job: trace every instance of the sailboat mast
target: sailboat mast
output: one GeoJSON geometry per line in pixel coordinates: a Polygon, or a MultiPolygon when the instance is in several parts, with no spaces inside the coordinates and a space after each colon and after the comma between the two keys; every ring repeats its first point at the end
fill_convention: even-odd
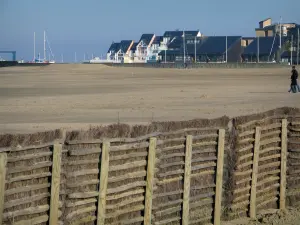
{"type": "Polygon", "coordinates": [[[299,65],[299,40],[300,42],[299,37],[299,27],[297,30],[297,38],[298,36],[297,41],[297,65],[299,65]]]}
{"type": "Polygon", "coordinates": [[[226,35],[226,64],[228,61],[228,50],[227,52],[228,46],[228,37],[226,35]]]}
{"type": "Polygon", "coordinates": [[[280,17],[280,27],[279,25],[280,33],[280,43],[279,47],[281,50],[282,42],[282,38],[281,40],[282,32],[282,26],[281,28],[282,17],[280,17]]]}
{"type": "Polygon", "coordinates": [[[46,35],[44,30],[44,61],[46,61],[46,35]]]}
{"type": "Polygon", "coordinates": [[[196,51],[197,42],[197,35],[195,38],[195,64],[197,60],[197,54],[196,56],[197,50],[196,51]]]}
{"type": "Polygon", "coordinates": [[[257,38],[257,63],[259,63],[259,53],[260,55],[259,50],[259,35],[257,38]]]}
{"type": "Polygon", "coordinates": [[[290,55],[291,59],[291,65],[293,65],[293,34],[291,37],[291,57],[290,55]]]}
{"type": "Polygon", "coordinates": [[[36,51],[35,38],[35,31],[34,33],[34,56],[33,60],[35,61],[36,57],[36,53],[35,55],[36,51]]]}
{"type": "Polygon", "coordinates": [[[186,61],[185,54],[185,33],[183,30],[183,41],[184,55],[184,65],[186,61]]]}

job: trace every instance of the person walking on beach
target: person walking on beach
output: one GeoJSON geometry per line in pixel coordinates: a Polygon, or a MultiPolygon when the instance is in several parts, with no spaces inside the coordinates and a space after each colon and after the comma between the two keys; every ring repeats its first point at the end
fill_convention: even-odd
{"type": "Polygon", "coordinates": [[[298,90],[299,93],[300,91],[300,86],[298,82],[298,72],[295,67],[296,66],[292,66],[292,73],[294,74],[296,81],[297,85],[296,83],[296,87],[298,90]]]}
{"type": "Polygon", "coordinates": [[[299,93],[300,92],[300,88],[297,81],[298,77],[298,72],[295,67],[294,65],[292,68],[291,74],[292,72],[291,79],[291,84],[289,92],[293,91],[291,92],[296,93],[298,89],[299,93]]]}

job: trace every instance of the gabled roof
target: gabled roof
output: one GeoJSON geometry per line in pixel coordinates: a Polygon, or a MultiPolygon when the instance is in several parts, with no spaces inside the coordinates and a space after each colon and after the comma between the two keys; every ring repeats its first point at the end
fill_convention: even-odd
{"type": "Polygon", "coordinates": [[[119,50],[120,50],[124,53],[126,53],[128,50],[132,42],[132,40],[122,40],[120,43],[119,50]]]}
{"type": "Polygon", "coordinates": [[[143,34],[140,39],[139,42],[140,43],[142,41],[148,46],[152,39],[154,35],[155,34],[143,34]]]}
{"type": "Polygon", "coordinates": [[[177,37],[175,37],[168,46],[168,49],[180,49],[182,47],[183,43],[183,37],[179,36],[177,37]]]}
{"type": "Polygon", "coordinates": [[[138,43],[135,42],[135,44],[134,42],[130,50],[134,52],[136,51],[136,48],[138,43]]]}
{"type": "Polygon", "coordinates": [[[113,52],[117,52],[119,49],[120,43],[112,43],[107,53],[113,52]]]}
{"type": "MultiPolygon", "coordinates": [[[[259,54],[262,55],[268,55],[271,53],[272,54],[278,51],[280,43],[280,39],[279,36],[275,36],[277,37],[263,37],[255,38],[253,42],[246,47],[243,54],[246,55],[256,55],[258,51],[258,42],[259,44],[259,54]]],[[[282,46],[287,40],[287,38],[286,37],[282,37],[282,46]]]]}
{"type": "Polygon", "coordinates": [[[156,36],[153,42],[153,44],[160,44],[163,40],[163,36],[156,36]]]}
{"type": "MultiPolygon", "coordinates": [[[[200,37],[196,40],[200,42],[196,44],[196,47],[197,55],[201,55],[205,54],[212,55],[220,55],[225,54],[226,50],[226,36],[212,36],[208,37],[200,37]]],[[[169,44],[168,48],[173,50],[176,51],[180,51],[182,55],[183,53],[183,38],[181,37],[177,37],[169,44]]],[[[188,40],[190,40],[194,41],[196,39],[192,38],[186,38],[186,54],[193,54],[195,51],[195,45],[193,41],[192,43],[194,44],[188,44],[188,40]]],[[[228,49],[234,44],[241,40],[242,36],[228,36],[227,39],[227,47],[228,49]]]]}
{"type": "MultiPolygon", "coordinates": [[[[199,52],[199,54],[224,54],[226,51],[226,36],[209,36],[211,37],[207,37],[203,38],[201,43],[197,49],[197,52],[199,52]]],[[[240,36],[227,36],[227,49],[228,49],[234,44],[238,41],[240,41],[242,37],[240,36]]]]}

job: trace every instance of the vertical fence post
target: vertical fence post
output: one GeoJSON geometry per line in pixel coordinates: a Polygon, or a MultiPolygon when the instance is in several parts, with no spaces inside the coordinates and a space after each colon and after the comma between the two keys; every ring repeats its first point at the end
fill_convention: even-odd
{"type": "Polygon", "coordinates": [[[53,145],[53,153],[52,168],[51,187],[50,208],[50,214],[49,225],[56,225],[58,224],[59,214],[59,199],[60,185],[61,165],[62,149],[62,145],[57,143],[53,145]]]}
{"type": "Polygon", "coordinates": [[[224,129],[220,129],[219,131],[218,144],[218,150],[216,174],[216,187],[215,200],[214,219],[214,225],[221,225],[221,212],[222,194],[223,178],[223,174],[224,158],[225,138],[225,131],[224,129]]]}
{"type": "Polygon", "coordinates": [[[261,129],[260,127],[256,127],[255,136],[255,142],[253,158],[252,178],[251,185],[250,205],[250,216],[252,219],[256,219],[256,213],[257,215],[256,208],[256,201],[257,183],[258,168],[259,158],[260,140],[261,133],[261,129]]]}
{"type": "Polygon", "coordinates": [[[144,222],[144,225],[151,225],[152,209],[153,192],[154,180],[156,152],[156,142],[157,142],[156,138],[150,138],[150,142],[148,155],[147,176],[146,190],[145,201],[144,222]]]}
{"type": "Polygon", "coordinates": [[[189,134],[186,138],[185,160],[184,182],[183,204],[182,223],[182,225],[188,225],[189,223],[189,206],[190,188],[191,168],[192,151],[192,147],[193,137],[190,135],[189,134]]]}
{"type": "Polygon", "coordinates": [[[5,185],[6,171],[7,157],[7,153],[0,153],[0,224],[4,223],[3,222],[3,218],[4,202],[5,185]]]}
{"type": "Polygon", "coordinates": [[[286,179],[287,161],[287,119],[283,119],[282,122],[282,128],[281,139],[282,137],[281,144],[281,164],[280,183],[280,210],[285,210],[286,206],[286,179]]]}
{"type": "Polygon", "coordinates": [[[110,142],[105,141],[104,143],[103,141],[102,147],[100,175],[100,179],[98,205],[97,224],[98,225],[104,225],[105,223],[106,202],[107,185],[108,181],[109,159],[109,154],[110,142]]]}

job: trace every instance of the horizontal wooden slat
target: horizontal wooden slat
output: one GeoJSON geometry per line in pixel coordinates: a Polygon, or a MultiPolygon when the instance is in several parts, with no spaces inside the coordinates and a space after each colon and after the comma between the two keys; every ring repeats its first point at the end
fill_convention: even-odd
{"type": "Polygon", "coordinates": [[[97,201],[97,199],[95,198],[89,198],[91,199],[87,199],[74,202],[68,202],[66,203],[66,207],[69,208],[79,206],[89,204],[98,202],[97,201]]]}
{"type": "Polygon", "coordinates": [[[80,193],[72,193],[68,194],[68,197],[71,199],[78,199],[87,198],[98,197],[99,193],[97,192],[84,192],[80,193]]]}
{"type": "Polygon", "coordinates": [[[121,203],[111,205],[107,204],[106,207],[106,209],[118,209],[130,204],[141,202],[145,201],[144,200],[144,196],[140,196],[138,197],[133,198],[135,197],[133,197],[124,201],[120,202],[121,203]]]}
{"type": "Polygon", "coordinates": [[[160,150],[162,154],[163,153],[169,151],[183,149],[185,148],[185,145],[184,144],[180,144],[182,145],[171,146],[160,148],[158,148],[159,152],[160,150]]]}
{"type": "Polygon", "coordinates": [[[78,165],[93,164],[98,164],[99,162],[99,157],[98,159],[82,160],[71,161],[69,160],[66,164],[66,165],[73,166],[78,165]]]}
{"type": "Polygon", "coordinates": [[[16,173],[25,172],[33,170],[52,166],[52,162],[50,161],[46,161],[44,162],[40,162],[32,164],[34,165],[26,166],[22,166],[18,167],[10,168],[7,170],[7,174],[11,174],[16,173]]]}
{"type": "Polygon", "coordinates": [[[252,150],[254,147],[254,145],[252,144],[249,145],[244,147],[240,149],[237,149],[238,154],[239,153],[244,152],[250,150],[252,150]]]}
{"type": "Polygon", "coordinates": [[[276,197],[272,198],[270,198],[263,202],[259,204],[257,204],[257,208],[260,208],[264,206],[265,205],[269,204],[271,202],[275,202],[279,199],[276,197]]]}
{"type": "Polygon", "coordinates": [[[159,165],[159,168],[163,169],[166,168],[174,166],[181,166],[185,165],[185,162],[183,161],[178,161],[180,162],[165,163],[159,165]]]}
{"type": "Polygon", "coordinates": [[[94,185],[99,184],[99,179],[95,179],[91,180],[87,180],[79,182],[78,181],[76,182],[67,182],[67,184],[66,184],[68,188],[83,187],[81,186],[94,185]]]}
{"type": "Polygon", "coordinates": [[[85,170],[82,170],[70,172],[69,171],[67,175],[71,178],[72,177],[82,176],[95,174],[99,174],[99,169],[89,169],[85,170]]]}
{"type": "Polygon", "coordinates": [[[205,142],[195,143],[191,146],[194,148],[195,148],[203,146],[217,145],[217,142],[215,141],[208,141],[210,142],[205,142]]]}
{"type": "Polygon", "coordinates": [[[267,160],[279,158],[281,157],[281,154],[274,154],[276,155],[272,155],[264,157],[259,158],[259,162],[267,161],[267,160]]]}
{"type": "Polygon", "coordinates": [[[146,148],[149,147],[149,142],[141,142],[141,143],[125,144],[126,145],[115,146],[111,146],[110,149],[111,152],[120,151],[126,150],[130,150],[142,148],[146,148]]]}
{"type": "Polygon", "coordinates": [[[213,162],[211,163],[203,163],[202,165],[192,166],[191,171],[195,171],[196,170],[208,168],[215,167],[216,165],[217,164],[213,162]]]}
{"type": "Polygon", "coordinates": [[[49,148],[53,146],[54,144],[54,142],[48,142],[48,143],[37,145],[33,145],[21,147],[8,147],[0,148],[0,152],[13,152],[20,151],[31,150],[44,148],[49,147],[49,148]]]}
{"type": "Polygon", "coordinates": [[[130,153],[121,155],[114,155],[110,156],[110,161],[122,160],[135,158],[138,157],[145,157],[149,154],[146,152],[132,152],[134,153],[130,153]]]}
{"type": "Polygon", "coordinates": [[[179,169],[179,170],[164,172],[166,173],[160,173],[156,176],[161,177],[165,177],[173,175],[181,175],[185,172],[184,171],[183,169],[179,169]]]}
{"type": "Polygon", "coordinates": [[[176,200],[168,201],[164,203],[160,202],[156,205],[154,207],[153,205],[153,210],[158,210],[162,208],[169,207],[173,207],[171,206],[182,204],[183,202],[183,200],[182,199],[178,199],[176,200]]]}
{"type": "Polygon", "coordinates": [[[68,220],[72,219],[72,218],[77,216],[81,214],[92,212],[96,211],[96,206],[89,206],[91,207],[87,207],[83,208],[73,211],[66,215],[66,220],[68,220]]]}
{"type": "Polygon", "coordinates": [[[34,214],[43,213],[48,211],[49,209],[49,205],[43,205],[41,206],[31,207],[23,209],[10,212],[3,213],[3,218],[6,220],[10,218],[16,217],[18,216],[22,216],[34,214]]]}
{"type": "Polygon", "coordinates": [[[241,144],[239,145],[250,143],[255,141],[255,139],[253,138],[248,138],[240,140],[239,139],[238,144],[241,144]]]}
{"type": "Polygon", "coordinates": [[[267,133],[261,135],[261,139],[276,135],[277,136],[282,133],[280,132],[282,131],[278,130],[276,131],[275,131],[267,133]]]}
{"type": "Polygon", "coordinates": [[[101,148],[99,147],[100,148],[87,149],[71,150],[69,150],[69,154],[72,156],[81,156],[93,154],[100,154],[101,152],[101,148]]]}
{"type": "Polygon", "coordinates": [[[135,188],[139,187],[143,187],[146,186],[146,181],[139,181],[125,185],[120,186],[115,188],[108,188],[107,193],[107,194],[111,194],[120,192],[135,188]]]}
{"type": "Polygon", "coordinates": [[[43,194],[39,194],[26,197],[22,198],[17,198],[19,199],[12,200],[5,202],[4,207],[5,208],[9,208],[20,205],[25,204],[31,203],[37,201],[48,198],[50,195],[50,193],[41,193],[43,194]]]}
{"type": "Polygon", "coordinates": [[[273,143],[276,143],[279,142],[277,143],[281,142],[281,138],[274,138],[270,139],[261,141],[261,146],[266,145],[273,143]]]}
{"type": "Polygon", "coordinates": [[[180,206],[177,206],[161,210],[158,211],[154,213],[155,215],[155,217],[160,217],[170,214],[174,213],[179,212],[182,210],[182,206],[178,205],[180,206]]]}
{"type": "Polygon", "coordinates": [[[8,156],[8,162],[14,162],[27,160],[31,159],[35,159],[49,156],[52,156],[52,152],[43,152],[41,153],[37,153],[24,155],[14,156],[8,156]]]}
{"type": "Polygon", "coordinates": [[[255,131],[254,129],[253,129],[249,131],[245,131],[239,134],[238,135],[239,139],[240,138],[247,136],[254,135],[255,131]]]}
{"type": "Polygon", "coordinates": [[[260,155],[273,151],[277,151],[281,150],[281,147],[270,147],[268,148],[264,148],[262,151],[261,149],[259,153],[260,155]]]}
{"type": "Polygon", "coordinates": [[[176,221],[180,221],[181,219],[181,217],[173,217],[175,218],[171,218],[159,221],[155,221],[154,224],[155,225],[161,225],[170,224],[176,221]]]}
{"type": "Polygon", "coordinates": [[[46,173],[42,173],[36,174],[26,175],[10,178],[6,181],[6,183],[10,183],[20,181],[35,179],[49,177],[51,177],[51,172],[44,172],[46,173]]]}
{"type": "Polygon", "coordinates": [[[124,181],[124,180],[136,178],[145,177],[147,173],[146,171],[139,171],[141,172],[136,172],[128,173],[124,175],[116,177],[109,177],[108,180],[109,183],[124,181]]]}
{"type": "Polygon", "coordinates": [[[237,163],[238,161],[238,163],[244,160],[249,158],[253,158],[253,153],[251,153],[238,157],[237,163]]]}
{"type": "Polygon", "coordinates": [[[34,191],[42,189],[48,188],[50,187],[50,183],[47,183],[43,184],[39,184],[35,185],[23,186],[17,188],[9,189],[5,191],[5,196],[7,196],[20,193],[25,192],[34,191]]]}
{"type": "Polygon", "coordinates": [[[140,205],[124,208],[126,209],[118,210],[113,211],[115,212],[110,213],[106,213],[105,218],[115,218],[121,215],[128,213],[130,213],[143,210],[144,209],[144,205],[142,205],[144,204],[140,205]]]}
{"type": "Polygon", "coordinates": [[[48,215],[44,215],[42,216],[36,217],[28,220],[24,220],[18,221],[13,223],[13,225],[28,225],[26,224],[30,225],[28,224],[33,225],[35,225],[47,222],[49,220],[49,216],[48,215]]]}
{"type": "Polygon", "coordinates": [[[142,161],[137,161],[123,164],[114,166],[109,166],[109,172],[123,170],[139,167],[142,167],[147,165],[147,161],[145,160],[140,160],[142,161]]]}
{"type": "Polygon", "coordinates": [[[192,163],[205,162],[209,161],[213,161],[217,160],[217,157],[215,156],[211,156],[207,157],[201,157],[192,159],[192,163]]]}
{"type": "Polygon", "coordinates": [[[136,190],[132,190],[127,192],[116,194],[113,193],[109,195],[108,194],[106,198],[107,200],[107,201],[120,199],[123,198],[134,195],[141,194],[145,192],[145,189],[144,188],[140,188],[136,190]]]}

